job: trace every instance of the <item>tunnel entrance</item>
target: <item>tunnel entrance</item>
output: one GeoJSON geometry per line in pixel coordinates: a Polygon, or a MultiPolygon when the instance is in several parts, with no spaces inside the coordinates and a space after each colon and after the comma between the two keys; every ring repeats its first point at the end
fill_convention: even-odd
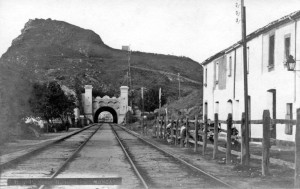
{"type": "Polygon", "coordinates": [[[113,121],[113,117],[111,113],[106,111],[104,111],[100,113],[98,117],[98,122],[112,123],[113,121]]]}
{"type": "Polygon", "coordinates": [[[118,123],[118,117],[116,112],[113,108],[109,107],[101,107],[95,112],[94,119],[94,123],[98,123],[99,115],[103,112],[109,112],[112,116],[112,122],[114,123],[118,123]]]}

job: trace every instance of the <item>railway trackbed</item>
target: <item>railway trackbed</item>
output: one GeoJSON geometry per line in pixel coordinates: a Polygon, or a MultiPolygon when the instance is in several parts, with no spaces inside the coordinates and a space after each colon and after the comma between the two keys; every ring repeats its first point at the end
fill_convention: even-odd
{"type": "Polygon", "coordinates": [[[86,128],[67,137],[62,140],[59,140],[54,143],[43,148],[33,153],[24,156],[24,158],[8,165],[2,167],[0,175],[1,176],[0,183],[0,188],[8,188],[7,183],[8,179],[13,178],[53,178],[57,176],[65,167],[76,155],[89,140],[98,130],[101,126],[94,125],[86,128]]]}
{"type": "Polygon", "coordinates": [[[53,144],[42,150],[31,155],[25,159],[7,167],[1,170],[0,188],[6,188],[10,189],[17,188],[25,189],[46,188],[58,189],[67,188],[119,188],[120,184],[122,188],[141,188],[143,187],[140,181],[136,176],[132,168],[122,150],[111,128],[108,124],[98,124],[91,127],[66,139],[53,144]],[[34,184],[30,183],[29,185],[19,183],[31,182],[34,178],[34,184]],[[42,184],[35,184],[37,183],[44,183],[42,184]]]}
{"type": "Polygon", "coordinates": [[[234,187],[213,176],[193,165],[180,158],[176,157],[172,154],[147,141],[135,134],[129,130],[120,127],[114,124],[112,127],[121,144],[128,155],[138,173],[142,178],[145,188],[232,188],[234,187]]]}
{"type": "Polygon", "coordinates": [[[0,188],[15,188],[17,186],[8,184],[8,181],[25,178],[23,179],[29,180],[33,178],[43,180],[53,184],[42,184],[20,185],[16,188],[53,188],[51,189],[83,188],[126,188],[130,189],[147,188],[228,188],[232,187],[219,179],[210,175],[196,167],[148,142],[132,132],[115,124],[96,124],[65,139],[55,143],[23,160],[1,170],[0,188]],[[54,183],[59,181],[61,183],[54,183]]]}

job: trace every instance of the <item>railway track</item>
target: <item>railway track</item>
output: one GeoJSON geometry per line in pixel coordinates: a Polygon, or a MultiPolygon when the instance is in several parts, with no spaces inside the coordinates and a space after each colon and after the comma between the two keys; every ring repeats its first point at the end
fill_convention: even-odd
{"type": "Polygon", "coordinates": [[[133,166],[143,183],[144,188],[232,188],[234,187],[213,176],[193,165],[180,158],[176,157],[172,154],[151,143],[147,141],[130,131],[126,129],[120,127],[114,124],[112,127],[117,138],[124,152],[126,153],[129,160],[133,166]]]}
{"type": "MultiPolygon", "coordinates": [[[[12,163],[1,168],[1,173],[0,188],[15,188],[15,186],[7,186],[7,180],[11,178],[53,178],[57,176],[65,167],[76,155],[89,140],[98,130],[101,126],[97,125],[93,125],[71,135],[67,137],[62,140],[59,140],[53,144],[39,150],[33,153],[28,154],[21,160],[15,161],[13,165],[12,163]]],[[[43,189],[43,186],[39,187],[43,189]]]]}
{"type": "Polygon", "coordinates": [[[115,188],[121,185],[121,188],[128,188],[132,189],[137,188],[230,188],[231,186],[181,159],[174,157],[173,155],[146,141],[130,131],[120,127],[115,124],[98,124],[82,131],[66,139],[53,144],[29,157],[22,161],[18,162],[14,165],[1,170],[0,188],[16,188],[16,186],[7,186],[7,180],[14,178],[38,178],[51,180],[68,179],[72,178],[77,179],[88,180],[92,178],[118,178],[121,180],[118,184],[98,185],[93,184],[76,186],[72,185],[42,185],[18,186],[18,188],[50,188],[54,189],[71,188],[115,188]]]}
{"type": "Polygon", "coordinates": [[[58,189],[66,188],[115,188],[122,184],[122,188],[143,188],[142,184],[135,174],[134,171],[126,158],[111,128],[108,124],[102,124],[93,126],[64,140],[51,145],[37,153],[34,154],[22,161],[18,161],[15,165],[7,166],[1,173],[0,188],[40,188],[38,189],[46,188],[58,189]],[[62,183],[69,179],[73,179],[71,185],[61,184],[47,184],[49,185],[36,184],[27,186],[25,185],[8,185],[8,180],[19,180],[23,178],[29,180],[32,178],[53,183],[59,181],[62,183]],[[76,180],[85,181],[90,180],[89,184],[79,185],[73,183],[78,183],[76,180]],[[103,184],[97,185],[94,183],[98,178],[103,184]],[[109,179],[104,184],[105,179],[109,179]]]}

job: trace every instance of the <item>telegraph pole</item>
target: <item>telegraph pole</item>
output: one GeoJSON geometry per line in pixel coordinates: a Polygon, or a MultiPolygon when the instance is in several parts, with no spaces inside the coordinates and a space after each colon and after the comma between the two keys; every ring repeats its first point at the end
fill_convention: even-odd
{"type": "Polygon", "coordinates": [[[243,63],[244,83],[244,97],[245,117],[245,148],[246,149],[242,150],[242,164],[245,165],[249,165],[250,161],[249,142],[249,123],[248,100],[248,76],[247,55],[247,50],[246,31],[246,8],[244,5],[244,0],[241,0],[241,15],[242,25],[241,23],[242,29],[242,34],[243,54],[243,63]]]}
{"type": "MultiPolygon", "coordinates": [[[[161,88],[159,88],[159,111],[158,111],[158,117],[160,121],[161,116],[160,116],[160,110],[161,110],[161,88]]],[[[158,123],[159,125],[163,125],[158,123]]],[[[161,122],[161,123],[163,123],[161,122]]],[[[160,132],[159,133],[160,133],[160,132]]],[[[159,134],[160,135],[160,134],[159,134]]]]}
{"type": "Polygon", "coordinates": [[[180,92],[180,73],[178,73],[178,80],[179,90],[179,94],[178,98],[179,100],[181,95],[180,92]]]}
{"type": "MultiPolygon", "coordinates": [[[[129,88],[129,93],[131,94],[132,89],[131,86],[132,88],[131,77],[131,62],[130,64],[131,52],[130,47],[129,45],[127,49],[128,51],[128,65],[127,80],[127,84],[129,88]]],[[[129,101],[131,108],[132,106],[132,100],[130,97],[129,101]]]]}
{"type": "Polygon", "coordinates": [[[128,73],[129,85],[129,89],[131,89],[131,73],[130,70],[131,72],[130,68],[131,66],[130,61],[131,51],[129,48],[128,55],[128,73]]]}
{"type": "Polygon", "coordinates": [[[141,87],[141,91],[142,105],[142,123],[143,135],[145,131],[143,130],[145,130],[144,125],[144,114],[143,116],[144,110],[144,87],[141,87]]]}
{"type": "Polygon", "coordinates": [[[129,72],[127,70],[126,76],[127,82],[127,86],[129,86],[129,72]]]}

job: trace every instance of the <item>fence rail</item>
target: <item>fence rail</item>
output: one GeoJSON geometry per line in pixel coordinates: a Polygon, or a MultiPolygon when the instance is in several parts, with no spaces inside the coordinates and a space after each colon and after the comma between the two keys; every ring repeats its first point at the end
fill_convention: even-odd
{"type": "MultiPolygon", "coordinates": [[[[180,142],[180,147],[184,147],[184,140],[186,143],[186,147],[189,147],[190,142],[194,144],[194,151],[197,151],[198,144],[202,144],[202,155],[206,155],[207,141],[207,132],[209,123],[208,122],[207,115],[204,115],[204,119],[200,120],[196,117],[193,119],[181,119],[173,120],[163,116],[157,120],[160,127],[159,132],[156,132],[157,137],[162,137],[163,139],[167,139],[166,135],[167,129],[171,129],[171,140],[175,140],[173,144],[178,145],[178,139],[180,142]],[[186,128],[185,133],[185,138],[183,133],[180,128],[183,124],[186,128]],[[191,133],[194,140],[189,140],[189,136],[191,133]],[[166,128],[168,123],[172,123],[171,124],[170,128],[166,128]],[[201,143],[198,136],[202,136],[202,141],[201,143]],[[194,133],[189,130],[194,129],[194,133]]],[[[262,120],[249,120],[249,124],[261,124],[263,129],[262,148],[262,175],[265,176],[270,174],[269,166],[270,162],[271,134],[271,125],[280,124],[286,124],[290,126],[296,125],[295,134],[295,158],[294,167],[295,171],[294,178],[294,188],[300,188],[300,109],[297,109],[297,120],[283,119],[271,119],[269,110],[263,110],[262,120]]],[[[226,132],[231,130],[233,124],[241,124],[241,151],[239,155],[241,156],[241,164],[246,165],[250,160],[250,153],[245,150],[247,144],[249,147],[249,140],[250,136],[245,136],[245,118],[242,114],[241,120],[232,120],[232,114],[228,114],[227,120],[218,120],[218,114],[214,114],[214,121],[210,121],[210,124],[214,126],[214,131],[218,130],[218,125],[219,123],[228,125],[227,126],[226,130],[222,129],[223,132],[227,133],[226,142],[226,163],[229,164],[231,163],[232,150],[231,149],[231,132],[226,132]]],[[[213,159],[217,158],[218,148],[218,135],[214,133],[213,159]]]]}
{"type": "MultiPolygon", "coordinates": [[[[296,125],[296,120],[279,119],[271,119],[271,124],[285,124],[296,125]]],[[[252,124],[263,124],[263,120],[249,120],[249,123],[252,124]]],[[[242,121],[240,120],[232,120],[233,124],[242,124],[242,121]]],[[[227,124],[227,120],[218,120],[218,122],[223,124],[227,124]]],[[[195,122],[195,120],[191,120],[188,122],[193,123],[195,122]]],[[[202,122],[204,121],[200,120],[199,119],[200,123],[204,123],[202,122]]]]}

